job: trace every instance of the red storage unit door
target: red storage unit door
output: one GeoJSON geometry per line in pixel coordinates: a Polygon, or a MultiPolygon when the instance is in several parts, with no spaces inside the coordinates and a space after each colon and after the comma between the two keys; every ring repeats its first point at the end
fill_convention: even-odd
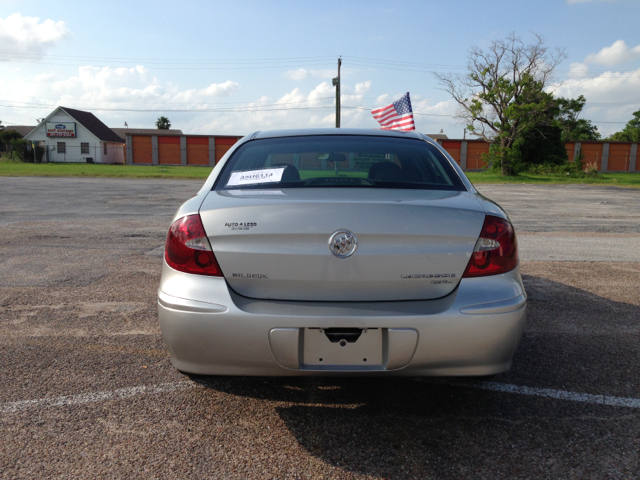
{"type": "Polygon", "coordinates": [[[631,144],[623,144],[609,143],[608,171],[629,171],[630,158],[631,144]]]}
{"type": "Polygon", "coordinates": [[[581,145],[581,152],[583,156],[582,162],[584,166],[595,163],[597,165],[597,169],[600,170],[601,168],[602,157],[603,143],[587,143],[583,142],[581,145]]]}
{"type": "Polygon", "coordinates": [[[565,143],[565,147],[567,152],[568,160],[570,162],[574,160],[574,155],[575,143],[573,142],[568,142],[570,143],[565,143]]]}
{"type": "Polygon", "coordinates": [[[187,165],[209,165],[209,137],[187,137],[187,165]]]}
{"type": "Polygon", "coordinates": [[[232,138],[226,137],[216,137],[215,142],[215,159],[216,165],[218,162],[231,147],[233,145],[237,142],[237,138],[233,137],[232,138]]]}
{"type": "Polygon", "coordinates": [[[133,164],[152,164],[152,142],[150,136],[135,136],[135,135],[131,137],[132,147],[132,160],[133,164]]]}
{"type": "Polygon", "coordinates": [[[300,154],[300,170],[311,169],[320,169],[322,165],[322,161],[317,158],[317,153],[308,152],[304,152],[300,154]]]}
{"type": "Polygon", "coordinates": [[[482,141],[471,141],[467,143],[467,170],[477,170],[482,169],[487,167],[482,159],[482,154],[488,153],[490,145],[486,142],[482,141]]]}
{"type": "Polygon", "coordinates": [[[294,154],[290,153],[287,153],[283,154],[275,154],[272,156],[272,160],[271,165],[278,164],[283,164],[294,165],[295,161],[294,156],[294,154]]]}
{"type": "Polygon", "coordinates": [[[158,164],[177,165],[181,165],[180,144],[180,136],[158,136],[158,164]]]}
{"type": "Polygon", "coordinates": [[[461,145],[462,141],[443,141],[442,146],[451,156],[460,166],[461,145]]]}

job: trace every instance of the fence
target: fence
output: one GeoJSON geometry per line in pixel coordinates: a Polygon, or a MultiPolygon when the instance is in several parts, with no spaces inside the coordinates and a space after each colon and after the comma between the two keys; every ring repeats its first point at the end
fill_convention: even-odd
{"type": "MultiPolygon", "coordinates": [[[[638,142],[630,142],[584,141],[586,142],[567,142],[565,146],[569,161],[574,161],[579,152],[582,156],[583,165],[595,164],[601,172],[640,172],[640,162],[638,158],[638,142]]],[[[466,140],[444,140],[440,141],[443,148],[447,151],[463,170],[480,170],[487,167],[482,162],[482,155],[489,152],[490,143],[480,140],[466,140]]]]}

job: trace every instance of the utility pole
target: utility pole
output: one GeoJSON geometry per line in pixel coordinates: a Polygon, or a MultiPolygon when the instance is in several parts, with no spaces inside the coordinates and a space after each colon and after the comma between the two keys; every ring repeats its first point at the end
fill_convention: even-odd
{"type": "Polygon", "coordinates": [[[336,128],[340,128],[340,113],[341,115],[340,109],[341,105],[340,104],[340,76],[341,60],[341,56],[338,60],[338,76],[332,79],[333,84],[336,88],[336,128]]]}

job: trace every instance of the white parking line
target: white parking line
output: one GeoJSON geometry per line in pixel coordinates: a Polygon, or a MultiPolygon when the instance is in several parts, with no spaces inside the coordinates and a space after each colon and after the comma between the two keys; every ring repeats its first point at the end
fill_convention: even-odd
{"type": "Polygon", "coordinates": [[[551,389],[540,388],[523,386],[493,382],[475,382],[460,380],[434,380],[429,382],[462,387],[509,393],[543,397],[584,403],[597,404],[611,406],[620,406],[632,408],[640,408],[640,399],[636,398],[610,396],[580,393],[551,389]]]}
{"type": "MultiPolygon", "coordinates": [[[[640,409],[640,399],[636,398],[610,396],[589,394],[508,384],[493,382],[475,382],[462,380],[436,379],[420,379],[415,380],[438,384],[500,392],[550,398],[577,402],[613,406],[619,406],[640,409]]],[[[47,398],[11,402],[0,405],[0,413],[10,413],[31,408],[44,407],[58,407],[122,399],[139,395],[164,393],[181,389],[193,388],[199,385],[186,381],[147,386],[129,387],[116,390],[47,398]]]]}
{"type": "Polygon", "coordinates": [[[10,413],[34,407],[57,407],[99,402],[109,400],[116,400],[144,394],[152,394],[163,393],[176,390],[182,388],[192,388],[194,384],[186,381],[147,386],[141,386],[124,388],[111,391],[98,392],[66,396],[11,402],[0,405],[0,413],[10,413]]]}

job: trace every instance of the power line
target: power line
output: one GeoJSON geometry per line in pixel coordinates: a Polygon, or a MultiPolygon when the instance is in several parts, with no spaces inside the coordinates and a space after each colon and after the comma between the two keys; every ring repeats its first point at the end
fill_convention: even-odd
{"type": "MultiPolygon", "coordinates": [[[[126,104],[135,105],[140,104],[147,105],[152,102],[155,105],[183,105],[186,103],[203,103],[209,106],[209,102],[162,102],[154,101],[136,102],[125,100],[105,100],[101,103],[114,104],[126,104]]],[[[636,109],[635,105],[640,105],[640,102],[592,102],[587,99],[586,104],[591,105],[625,105],[636,109]]],[[[240,102],[220,102],[216,101],[213,105],[220,105],[259,106],[265,106],[267,105],[256,105],[256,101],[248,102],[244,101],[240,102]]],[[[297,102],[288,102],[272,104],[270,105],[285,105],[297,103],[303,103],[313,101],[321,101],[335,98],[333,97],[322,97],[315,99],[304,100],[297,102]]],[[[19,98],[55,100],[60,100],[60,97],[21,96],[17,95],[12,98],[19,98]]],[[[28,102],[22,102],[13,100],[6,98],[0,98],[0,101],[6,101],[14,103],[23,103],[35,105],[39,105],[52,106],[49,104],[36,104],[28,102]]],[[[376,100],[379,98],[361,95],[352,95],[360,98],[370,100],[376,100]]],[[[84,109],[90,110],[94,107],[85,106],[84,109]]]]}
{"type": "MultiPolygon", "coordinates": [[[[416,62],[409,62],[393,60],[376,59],[364,57],[345,56],[346,59],[355,59],[356,63],[376,65],[387,65],[391,67],[396,66],[423,68],[433,69],[434,68],[448,68],[456,70],[467,70],[469,66],[444,64],[436,64],[416,62]]],[[[612,70],[590,70],[590,73],[607,73],[612,70]]],[[[572,70],[555,69],[554,72],[572,72],[572,70]]]]}
{"type": "MultiPolygon", "coordinates": [[[[333,105],[329,106],[300,107],[284,108],[272,108],[264,109],[252,107],[242,109],[238,108],[228,109],[175,109],[171,110],[163,109],[120,109],[98,108],[92,108],[96,111],[121,112],[130,112],[147,113],[151,112],[172,113],[252,113],[278,111],[303,110],[332,109],[336,108],[333,105]]],[[[46,107],[53,108],[57,106],[35,105],[4,105],[0,104],[0,107],[13,108],[28,108],[33,109],[46,107]]],[[[440,117],[444,117],[457,118],[453,115],[445,114],[437,114],[418,112],[413,111],[414,115],[440,117]]],[[[608,121],[590,120],[594,123],[601,124],[626,124],[626,121],[608,121]]],[[[371,107],[357,107],[343,106],[340,108],[356,110],[371,111],[371,107]]],[[[272,104],[274,106],[285,104],[272,104]]],[[[327,99],[333,97],[326,97],[327,99]]]]}
{"type": "MultiPolygon", "coordinates": [[[[186,103],[209,103],[203,102],[159,102],[155,101],[135,102],[124,100],[104,100],[103,103],[144,104],[146,105],[152,103],[155,105],[183,105],[186,103]]],[[[60,97],[21,96],[18,95],[12,96],[14,98],[42,99],[51,100],[60,100],[60,97]]],[[[215,104],[226,105],[248,105],[256,102],[239,101],[237,102],[217,102],[216,100],[215,104]]],[[[29,103],[27,102],[19,102],[5,98],[0,98],[0,101],[8,101],[16,103],[29,103]]],[[[318,99],[299,101],[304,102],[316,100],[332,99],[334,97],[322,97],[318,99]]],[[[287,102],[281,104],[295,103],[299,102],[287,102]]]]}
{"type": "MultiPolygon", "coordinates": [[[[4,51],[0,51],[0,56],[5,56],[5,60],[24,59],[37,61],[43,58],[58,59],[68,61],[97,61],[138,63],[143,62],[156,65],[180,65],[203,64],[236,65],[242,65],[247,68],[257,65],[280,64],[287,64],[303,62],[329,62],[336,57],[331,55],[270,58],[238,59],[214,59],[194,58],[188,59],[182,58],[132,57],[125,57],[56,55],[50,54],[45,55],[4,51]]],[[[360,66],[376,66],[388,68],[411,67],[424,70],[424,69],[445,68],[456,70],[465,70],[469,67],[462,65],[458,65],[382,59],[377,58],[353,56],[344,56],[343,58],[352,60],[360,66]]],[[[591,70],[590,73],[607,73],[611,70],[591,70]]],[[[571,72],[571,70],[556,69],[555,72],[571,72]]]]}
{"type": "MultiPolygon", "coordinates": [[[[159,111],[176,112],[197,112],[220,111],[242,111],[247,108],[259,111],[264,107],[280,106],[304,103],[333,99],[333,97],[322,97],[315,99],[310,99],[298,101],[266,104],[253,104],[249,103],[235,107],[212,108],[172,109],[127,109],[119,108],[97,107],[84,106],[80,107],[73,107],[83,110],[110,111],[145,112],[155,112],[159,111]]],[[[2,105],[11,108],[55,108],[60,105],[15,101],[7,99],[0,99],[0,101],[10,102],[19,105],[2,105]]],[[[109,103],[108,101],[103,103],[109,103]]]]}
{"type": "MultiPolygon", "coordinates": [[[[255,108],[237,109],[175,109],[171,110],[163,109],[119,109],[97,108],[93,108],[94,111],[121,112],[133,112],[146,113],[150,112],[173,113],[232,113],[255,112],[264,112],[290,110],[307,110],[336,108],[332,105],[328,106],[301,107],[281,108],[277,108],[259,109],[255,108]]],[[[34,109],[45,108],[42,106],[20,105],[6,105],[0,104],[0,107],[11,108],[25,108],[34,109]]],[[[52,106],[48,108],[56,108],[52,106]]]]}
{"type": "MultiPolygon", "coordinates": [[[[307,62],[309,63],[285,65],[268,65],[236,66],[214,67],[193,67],[189,66],[181,67],[170,67],[158,66],[144,67],[146,68],[156,70],[237,70],[266,69],[299,68],[313,66],[322,66],[326,65],[326,62],[307,62]]],[[[43,65],[70,66],[74,66],[78,67],[85,66],[97,68],[102,68],[105,66],[88,65],[84,63],[60,63],[44,62],[24,60],[10,60],[14,62],[21,63],[43,65]]],[[[133,67],[111,66],[114,68],[135,68],[133,67]]]]}
{"type": "MultiPolygon", "coordinates": [[[[265,59],[236,59],[232,60],[212,59],[172,59],[88,56],[45,55],[0,51],[0,60],[31,64],[67,66],[93,66],[97,68],[102,66],[87,65],[83,63],[63,63],[73,61],[85,61],[141,63],[146,63],[145,68],[161,70],[237,70],[260,69],[297,68],[312,66],[328,66],[328,61],[336,57],[326,56],[288,57],[265,59]],[[42,62],[42,58],[61,61],[42,62]]],[[[350,66],[376,68],[399,71],[407,71],[419,73],[457,73],[468,68],[468,66],[445,64],[413,62],[370,58],[371,57],[346,56],[350,66]]],[[[597,78],[604,79],[620,79],[635,78],[635,72],[626,72],[632,75],[619,75],[609,70],[590,70],[579,77],[573,76],[557,77],[566,80],[597,78]]],[[[571,70],[555,69],[556,72],[571,72],[571,70]]]]}
{"type": "Polygon", "coordinates": [[[45,55],[37,54],[0,51],[0,55],[5,55],[11,58],[22,58],[38,60],[45,57],[48,58],[66,60],[95,60],[115,62],[122,61],[134,63],[139,62],[147,62],[164,64],[169,63],[179,64],[202,63],[235,64],[254,64],[277,63],[287,63],[303,61],[309,61],[332,60],[335,56],[315,56],[293,57],[270,58],[225,60],[221,59],[186,59],[183,57],[178,59],[168,58],[163,59],[159,58],[143,58],[121,57],[87,56],[54,55],[50,54],[45,55]]]}
{"type": "MultiPolygon", "coordinates": [[[[621,75],[609,71],[599,72],[595,72],[591,71],[581,75],[580,77],[572,76],[560,76],[556,78],[567,80],[601,79],[640,79],[640,74],[636,71],[626,72],[621,75]],[[612,73],[609,75],[604,75],[607,73],[612,73]]],[[[357,66],[375,68],[379,68],[396,71],[404,71],[421,73],[445,74],[450,73],[458,73],[460,72],[441,71],[430,69],[400,68],[395,66],[379,65],[373,65],[364,63],[350,62],[349,66],[353,65],[357,66]]]]}

